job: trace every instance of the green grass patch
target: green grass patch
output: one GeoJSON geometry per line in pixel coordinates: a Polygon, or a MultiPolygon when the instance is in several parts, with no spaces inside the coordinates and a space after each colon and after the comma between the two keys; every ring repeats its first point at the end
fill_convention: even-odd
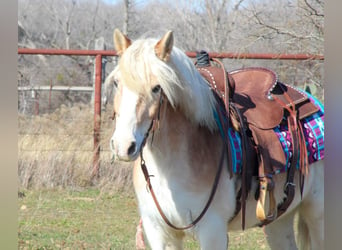
{"type": "MultiPolygon", "coordinates": [[[[19,249],[135,249],[135,235],[139,217],[137,210],[137,204],[134,195],[120,192],[116,193],[108,192],[102,192],[96,189],[88,189],[80,191],[74,191],[62,189],[56,190],[24,190],[25,197],[19,198],[18,206],[19,214],[18,243],[19,249]]],[[[238,232],[230,233],[230,249],[269,249],[265,240],[261,229],[253,229],[242,232],[238,232]]],[[[199,249],[198,245],[192,238],[186,238],[185,243],[185,249],[199,249]]]]}

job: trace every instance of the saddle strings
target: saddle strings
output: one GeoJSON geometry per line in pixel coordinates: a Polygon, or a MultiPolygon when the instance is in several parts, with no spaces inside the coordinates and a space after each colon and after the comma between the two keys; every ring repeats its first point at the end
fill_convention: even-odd
{"type": "MultiPolygon", "coordinates": [[[[273,96],[276,101],[289,112],[288,123],[293,143],[293,158],[296,158],[297,158],[299,150],[299,161],[300,175],[299,179],[301,198],[303,194],[305,174],[306,176],[308,173],[308,156],[303,128],[301,122],[297,118],[297,112],[295,109],[295,105],[290,97],[282,87],[284,93],[284,97],[286,98],[290,105],[288,106],[284,103],[277,97],[273,96]],[[298,141],[295,139],[298,138],[298,141]]],[[[291,162],[291,167],[296,168],[297,159],[291,162]]],[[[294,171],[290,171],[293,173],[294,175],[294,171]]],[[[293,183],[288,183],[291,184],[293,183]]]]}

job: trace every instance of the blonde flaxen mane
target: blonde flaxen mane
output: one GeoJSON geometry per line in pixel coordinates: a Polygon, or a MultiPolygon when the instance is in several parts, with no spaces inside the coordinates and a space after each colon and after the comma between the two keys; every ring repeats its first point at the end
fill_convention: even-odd
{"type": "Polygon", "coordinates": [[[209,86],[199,73],[193,63],[180,49],[173,47],[170,56],[166,62],[157,57],[155,51],[156,39],[141,39],[133,42],[125,51],[121,57],[118,65],[114,71],[119,75],[120,81],[132,90],[140,94],[150,95],[152,87],[159,84],[173,108],[180,109],[191,122],[207,127],[212,131],[217,128],[214,117],[215,99],[209,86]]]}

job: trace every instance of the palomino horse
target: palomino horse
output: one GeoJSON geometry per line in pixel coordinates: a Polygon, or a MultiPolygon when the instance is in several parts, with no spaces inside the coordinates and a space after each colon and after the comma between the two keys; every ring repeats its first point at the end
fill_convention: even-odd
{"type": "MultiPolygon", "coordinates": [[[[202,249],[227,249],[229,241],[227,231],[241,230],[241,212],[235,213],[240,174],[234,172],[231,177],[227,167],[228,161],[224,150],[224,144],[215,118],[216,100],[207,82],[200,74],[190,59],[179,49],[173,46],[173,33],[168,31],[161,40],[149,39],[141,39],[133,42],[119,31],[114,30],[114,46],[120,57],[118,64],[107,80],[113,80],[115,87],[114,105],[115,123],[115,130],[110,142],[111,148],[115,159],[123,161],[134,161],[133,181],[145,233],[152,249],[182,249],[184,235],[189,234],[197,239],[202,249]]],[[[309,172],[305,177],[305,185],[302,193],[296,192],[292,202],[284,214],[264,227],[269,246],[273,249],[296,249],[298,245],[302,249],[323,249],[323,204],[324,200],[323,177],[323,159],[310,163],[309,172]],[[294,218],[298,213],[298,237],[295,237],[293,226],[294,218]]],[[[255,196],[259,183],[256,177],[252,180],[250,194],[246,199],[245,224],[246,228],[261,225],[255,214],[257,203],[255,196]]],[[[273,177],[275,183],[283,183],[274,187],[275,204],[281,204],[285,195],[283,189],[286,182],[286,173],[279,173],[273,177]]],[[[296,175],[293,183],[299,183],[300,177],[296,175]]]]}

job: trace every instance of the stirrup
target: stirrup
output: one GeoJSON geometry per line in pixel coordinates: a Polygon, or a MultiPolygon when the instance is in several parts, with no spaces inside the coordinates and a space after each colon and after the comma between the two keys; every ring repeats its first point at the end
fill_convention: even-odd
{"type": "Polygon", "coordinates": [[[274,187],[273,187],[269,190],[267,190],[268,186],[266,178],[260,180],[260,191],[259,198],[257,202],[256,211],[256,218],[262,222],[266,221],[273,221],[277,216],[277,212],[275,199],[274,194],[274,187]],[[269,207],[268,212],[266,217],[265,208],[265,202],[267,194],[266,194],[268,191],[269,199],[269,207]]]}

